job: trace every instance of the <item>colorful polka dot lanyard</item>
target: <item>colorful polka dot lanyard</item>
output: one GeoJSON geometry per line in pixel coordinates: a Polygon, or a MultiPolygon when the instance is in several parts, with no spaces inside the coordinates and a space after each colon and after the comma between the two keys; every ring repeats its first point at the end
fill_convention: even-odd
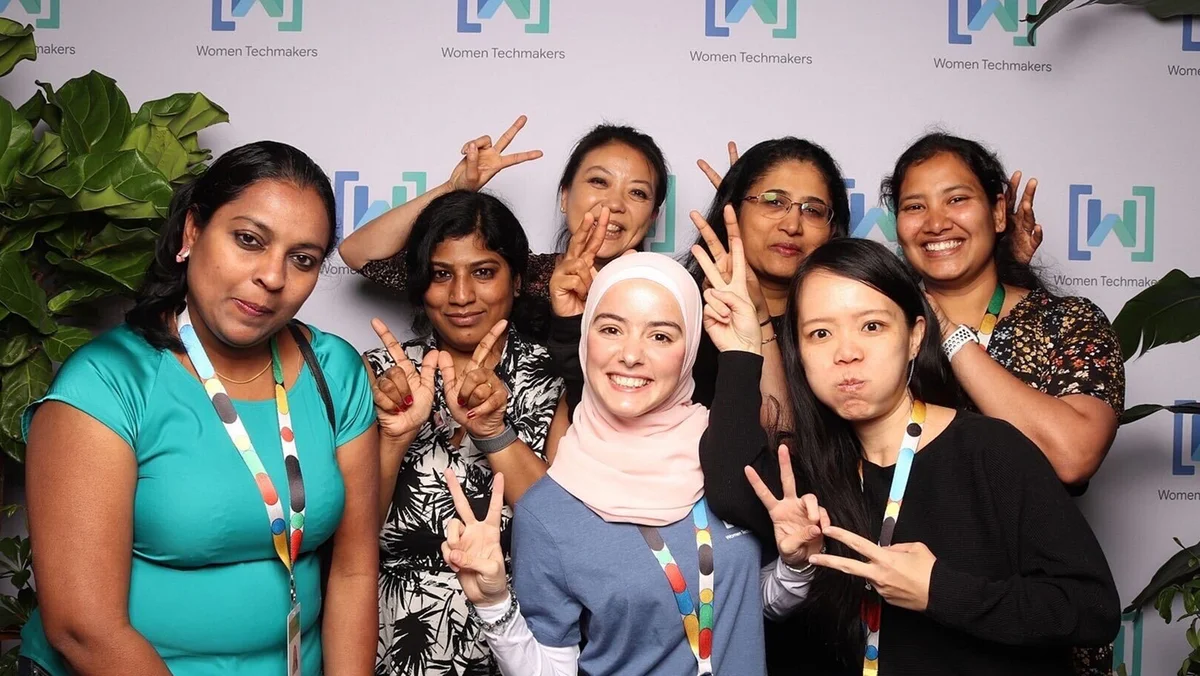
{"type": "Polygon", "coordinates": [[[711,676],[713,672],[711,657],[715,617],[714,606],[714,567],[711,531],[709,526],[706,500],[702,498],[693,506],[692,511],[698,555],[699,580],[700,590],[699,594],[700,604],[698,612],[688,591],[686,582],[668,547],[657,528],[642,526],[638,528],[666,576],[676,601],[688,642],[697,661],[699,676],[711,676]]]}
{"type": "Polygon", "coordinates": [[[178,331],[192,364],[203,383],[204,388],[238,453],[253,477],[265,505],[269,521],[269,526],[276,552],[288,571],[290,592],[293,605],[297,604],[293,564],[299,556],[304,534],[306,501],[300,464],[297,452],[277,340],[273,336],[270,342],[279,430],[290,495],[289,517],[286,521],[281,500],[226,390],[216,374],[185,309],[178,319],[178,331]]]}
{"type": "MultiPolygon", "coordinates": [[[[916,451],[919,445],[926,416],[926,405],[918,400],[914,400],[910,417],[900,449],[890,490],[878,543],[881,548],[890,546],[902,504],[916,451]]],[[[864,676],[878,676],[880,623],[882,606],[880,597],[867,582],[861,610],[865,630],[867,635],[863,669],[864,676]]],[[[860,483],[863,475],[862,460],[859,464],[860,483]]]]}
{"type": "Polygon", "coordinates": [[[986,352],[1005,300],[1005,290],[1003,284],[998,283],[989,303],[977,333],[981,347],[986,352]]]}

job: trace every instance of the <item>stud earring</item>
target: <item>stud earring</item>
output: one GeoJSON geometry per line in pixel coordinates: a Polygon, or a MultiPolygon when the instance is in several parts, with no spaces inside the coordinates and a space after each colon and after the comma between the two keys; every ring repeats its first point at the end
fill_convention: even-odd
{"type": "Polygon", "coordinates": [[[184,263],[190,254],[190,248],[185,246],[184,246],[176,256],[176,262],[181,264],[184,263]]]}

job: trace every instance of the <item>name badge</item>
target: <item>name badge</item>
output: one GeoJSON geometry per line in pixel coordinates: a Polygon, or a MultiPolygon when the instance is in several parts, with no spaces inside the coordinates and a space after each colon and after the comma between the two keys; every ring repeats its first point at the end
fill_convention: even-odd
{"type": "Polygon", "coordinates": [[[297,601],[292,606],[287,619],[287,672],[288,676],[301,676],[301,630],[300,605],[297,601]]]}

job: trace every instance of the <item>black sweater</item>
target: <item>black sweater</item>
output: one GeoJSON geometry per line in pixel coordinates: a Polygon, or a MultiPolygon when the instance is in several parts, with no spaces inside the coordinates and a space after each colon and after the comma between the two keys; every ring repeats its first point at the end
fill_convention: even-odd
{"type": "MultiPolygon", "coordinates": [[[[923,614],[884,604],[880,651],[881,675],[1072,675],[1071,646],[1105,645],[1115,637],[1120,621],[1120,603],[1107,561],[1090,528],[1038,448],[1008,423],[961,410],[948,427],[916,455],[893,542],[923,542],[937,558],[931,577],[928,608],[923,614]]],[[[708,434],[724,440],[723,445],[700,445],[707,500],[719,518],[752,529],[768,550],[775,551],[771,521],[744,476],[743,466],[752,465],[777,496],[782,491],[776,454],[766,449],[766,436],[758,423],[762,358],[743,352],[720,353],[708,434]]],[[[861,667],[840,671],[820,644],[803,639],[811,634],[805,618],[797,617],[781,625],[768,624],[769,673],[811,676],[861,674],[861,667]]],[[[871,541],[877,540],[894,469],[864,463],[864,484],[872,521],[871,541]]],[[[798,490],[803,493],[808,481],[797,475],[798,490]]]]}

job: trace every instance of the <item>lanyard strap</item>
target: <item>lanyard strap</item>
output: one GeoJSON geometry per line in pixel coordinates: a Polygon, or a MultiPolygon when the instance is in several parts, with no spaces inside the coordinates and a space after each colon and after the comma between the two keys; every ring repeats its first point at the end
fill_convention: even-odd
{"type": "Polygon", "coordinates": [[[994,292],[990,300],[985,313],[981,321],[979,331],[977,332],[980,344],[985,353],[991,340],[993,330],[997,323],[1005,300],[1005,290],[1002,283],[998,283],[994,292]]]}
{"type": "Polygon", "coordinates": [[[700,603],[698,612],[687,589],[687,584],[666,543],[657,528],[639,525],[639,530],[665,574],[676,601],[689,645],[697,661],[698,676],[712,676],[711,657],[715,617],[714,604],[714,562],[711,533],[705,499],[701,498],[692,508],[692,512],[698,556],[700,603]]]}
{"type": "MultiPolygon", "coordinates": [[[[878,545],[882,547],[890,547],[898,519],[916,451],[919,445],[926,416],[926,405],[921,401],[914,399],[910,416],[900,448],[886,506],[878,545]]],[[[881,599],[868,582],[861,609],[865,632],[867,636],[863,670],[864,676],[878,676],[879,645],[881,610],[881,599]]],[[[859,466],[860,482],[864,480],[861,460],[859,466]]]]}
{"type": "Polygon", "coordinates": [[[279,432],[288,482],[290,500],[288,520],[285,522],[281,500],[226,390],[216,374],[185,309],[178,319],[179,334],[194,368],[201,379],[205,389],[234,446],[254,479],[266,508],[270,530],[277,555],[288,570],[290,590],[294,602],[296,597],[293,564],[299,556],[304,534],[306,501],[303,480],[292,425],[282,366],[276,338],[272,337],[270,342],[279,432]]]}

